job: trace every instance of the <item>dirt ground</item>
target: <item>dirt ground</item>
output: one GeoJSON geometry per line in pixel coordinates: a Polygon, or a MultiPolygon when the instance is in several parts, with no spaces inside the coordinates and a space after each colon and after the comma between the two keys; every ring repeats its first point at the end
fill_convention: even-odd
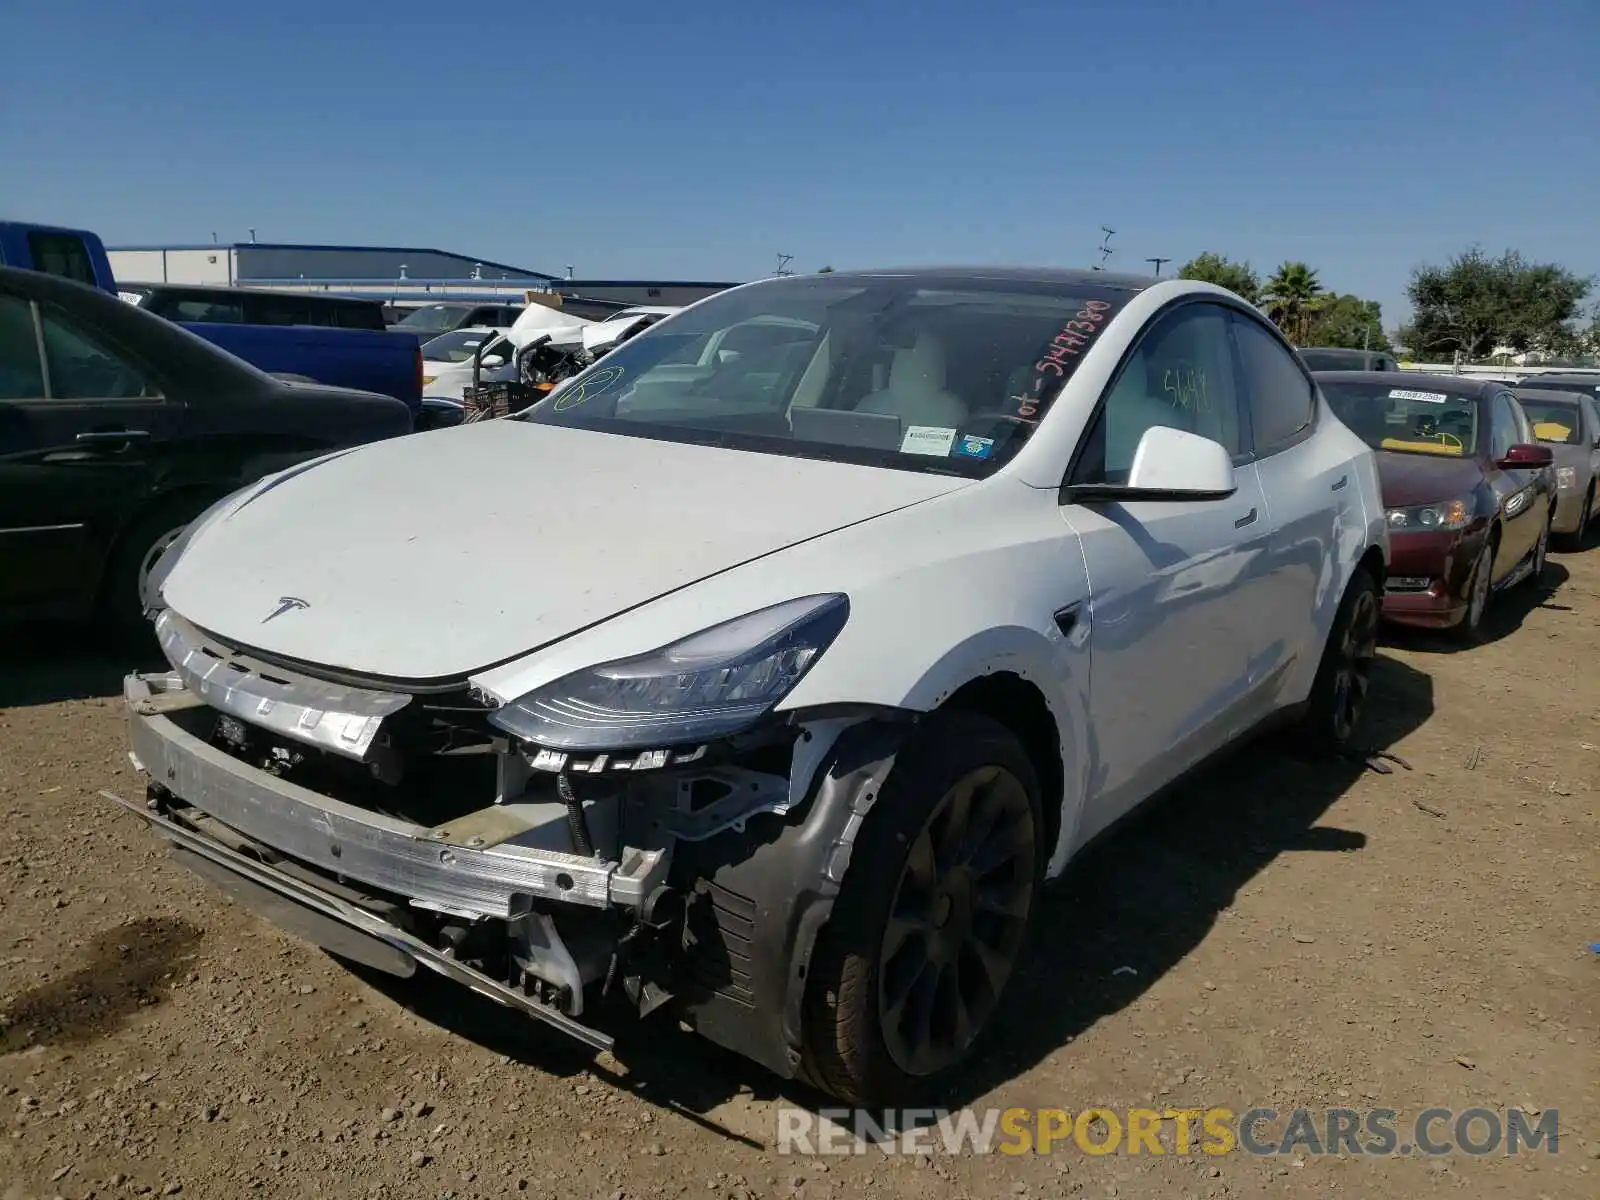
{"type": "Polygon", "coordinates": [[[778,1109],[826,1103],[662,1022],[616,1025],[618,1052],[597,1057],[441,982],[362,978],[233,907],[168,861],[155,837],[96,793],[142,794],[125,756],[117,690],[123,664],[102,656],[62,662],[35,632],[0,649],[0,1198],[168,1195],[204,1197],[802,1197],[1172,1197],[1493,1195],[1526,1199],[1600,1196],[1600,957],[1588,948],[1600,939],[1600,550],[1555,558],[1543,589],[1501,599],[1490,643],[1463,653],[1430,639],[1391,638],[1384,648],[1368,735],[1414,769],[1309,765],[1262,744],[1196,778],[1083,860],[1047,905],[1039,947],[1014,995],[1003,1036],[960,1100],[983,1106],[1393,1108],[1406,1120],[1428,1105],[1559,1110],[1559,1153],[1440,1158],[1085,1154],[1070,1145],[1049,1155],[804,1157],[776,1152],[778,1109]]]}

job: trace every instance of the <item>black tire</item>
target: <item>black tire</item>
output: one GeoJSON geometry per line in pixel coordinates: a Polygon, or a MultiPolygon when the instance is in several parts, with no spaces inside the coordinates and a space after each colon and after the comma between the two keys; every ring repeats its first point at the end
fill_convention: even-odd
{"type": "Polygon", "coordinates": [[[1298,739],[1303,749],[1314,754],[1331,754],[1349,747],[1359,730],[1371,686],[1371,674],[1376,655],[1381,616],[1379,590],[1373,575],[1364,567],[1358,566],[1343,596],[1320,661],[1307,708],[1298,728],[1298,739]]]}
{"type": "Polygon", "coordinates": [[[804,1024],[806,1074],[815,1085],[851,1104],[903,1102],[922,1096],[942,1096],[985,1038],[1029,939],[1049,850],[1039,786],[1034,768],[1018,739],[1002,725],[983,715],[954,711],[934,715],[901,752],[856,840],[842,892],[812,957],[804,1024]],[[908,1032],[926,1014],[926,1045],[914,1046],[908,1032]],[[955,822],[965,789],[967,818],[978,814],[978,830],[955,822]]]}
{"type": "Polygon", "coordinates": [[[1580,551],[1586,548],[1589,538],[1591,514],[1595,498],[1595,490],[1592,482],[1585,497],[1577,528],[1570,536],[1570,548],[1575,551],[1580,551]]]}
{"type": "Polygon", "coordinates": [[[211,502],[207,496],[179,498],[160,504],[135,519],[120,535],[109,559],[99,595],[100,616],[114,633],[124,639],[140,639],[149,633],[150,625],[145,617],[141,592],[145,574],[166,547],[211,502]]]}
{"type": "Polygon", "coordinates": [[[1491,532],[1473,565],[1467,584],[1467,609],[1461,621],[1451,629],[1452,637],[1466,645],[1477,645],[1484,638],[1484,620],[1492,595],[1492,576],[1494,555],[1498,544],[1497,534],[1491,532]]]}
{"type": "Polygon", "coordinates": [[[1531,570],[1522,582],[1527,588],[1537,588],[1543,580],[1548,560],[1548,552],[1551,539],[1551,529],[1553,509],[1547,515],[1540,532],[1539,538],[1532,552],[1531,570]]]}

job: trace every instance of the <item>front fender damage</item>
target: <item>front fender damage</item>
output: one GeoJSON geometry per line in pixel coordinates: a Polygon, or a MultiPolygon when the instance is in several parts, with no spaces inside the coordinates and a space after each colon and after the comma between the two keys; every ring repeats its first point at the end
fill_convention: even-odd
{"type": "Polygon", "coordinates": [[[915,713],[886,710],[830,729],[831,743],[821,755],[804,803],[785,819],[767,814],[692,850],[698,882],[688,924],[690,973],[696,985],[688,995],[685,1015],[700,1034],[789,1078],[801,1071],[806,974],[818,936],[828,919],[849,867],[854,842],[915,722],[915,713]]]}

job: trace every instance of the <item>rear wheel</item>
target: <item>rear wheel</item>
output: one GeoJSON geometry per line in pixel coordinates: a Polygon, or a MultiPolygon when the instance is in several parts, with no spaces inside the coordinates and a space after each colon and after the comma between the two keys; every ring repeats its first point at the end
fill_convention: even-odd
{"type": "Polygon", "coordinates": [[[808,989],[805,1028],[807,1072],[818,1086],[851,1103],[865,1103],[935,1093],[964,1066],[990,1026],[1024,948],[1037,904],[1046,852],[1040,791],[1031,762],[1015,736],[992,719],[968,712],[937,714],[901,754],[858,837],[840,898],[814,956],[808,989]]]}
{"type": "Polygon", "coordinates": [[[1372,574],[1358,566],[1343,597],[1325,648],[1313,686],[1308,709],[1299,732],[1304,747],[1315,752],[1334,752],[1348,747],[1359,728],[1371,684],[1372,669],[1376,658],[1380,612],[1378,588],[1372,574]]]}

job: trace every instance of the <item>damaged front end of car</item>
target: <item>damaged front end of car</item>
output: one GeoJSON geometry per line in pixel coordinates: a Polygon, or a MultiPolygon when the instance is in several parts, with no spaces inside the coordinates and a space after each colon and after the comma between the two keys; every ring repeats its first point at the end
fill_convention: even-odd
{"type": "Polygon", "coordinates": [[[844,596],[817,596],[778,605],[645,655],[577,672],[506,703],[466,681],[404,686],[350,677],[237,649],[164,608],[155,623],[171,671],[129,676],[125,683],[133,761],[150,777],[145,805],[121,801],[175,844],[180,859],[284,927],[346,958],[405,976],[420,963],[599,1048],[611,1043],[588,1019],[603,1000],[645,1014],[666,1007],[711,1039],[788,1077],[802,1072],[802,1003],[808,957],[843,879],[855,834],[915,716],[900,710],[848,706],[777,713],[775,706],[837,634],[849,611],[844,596]]]}

